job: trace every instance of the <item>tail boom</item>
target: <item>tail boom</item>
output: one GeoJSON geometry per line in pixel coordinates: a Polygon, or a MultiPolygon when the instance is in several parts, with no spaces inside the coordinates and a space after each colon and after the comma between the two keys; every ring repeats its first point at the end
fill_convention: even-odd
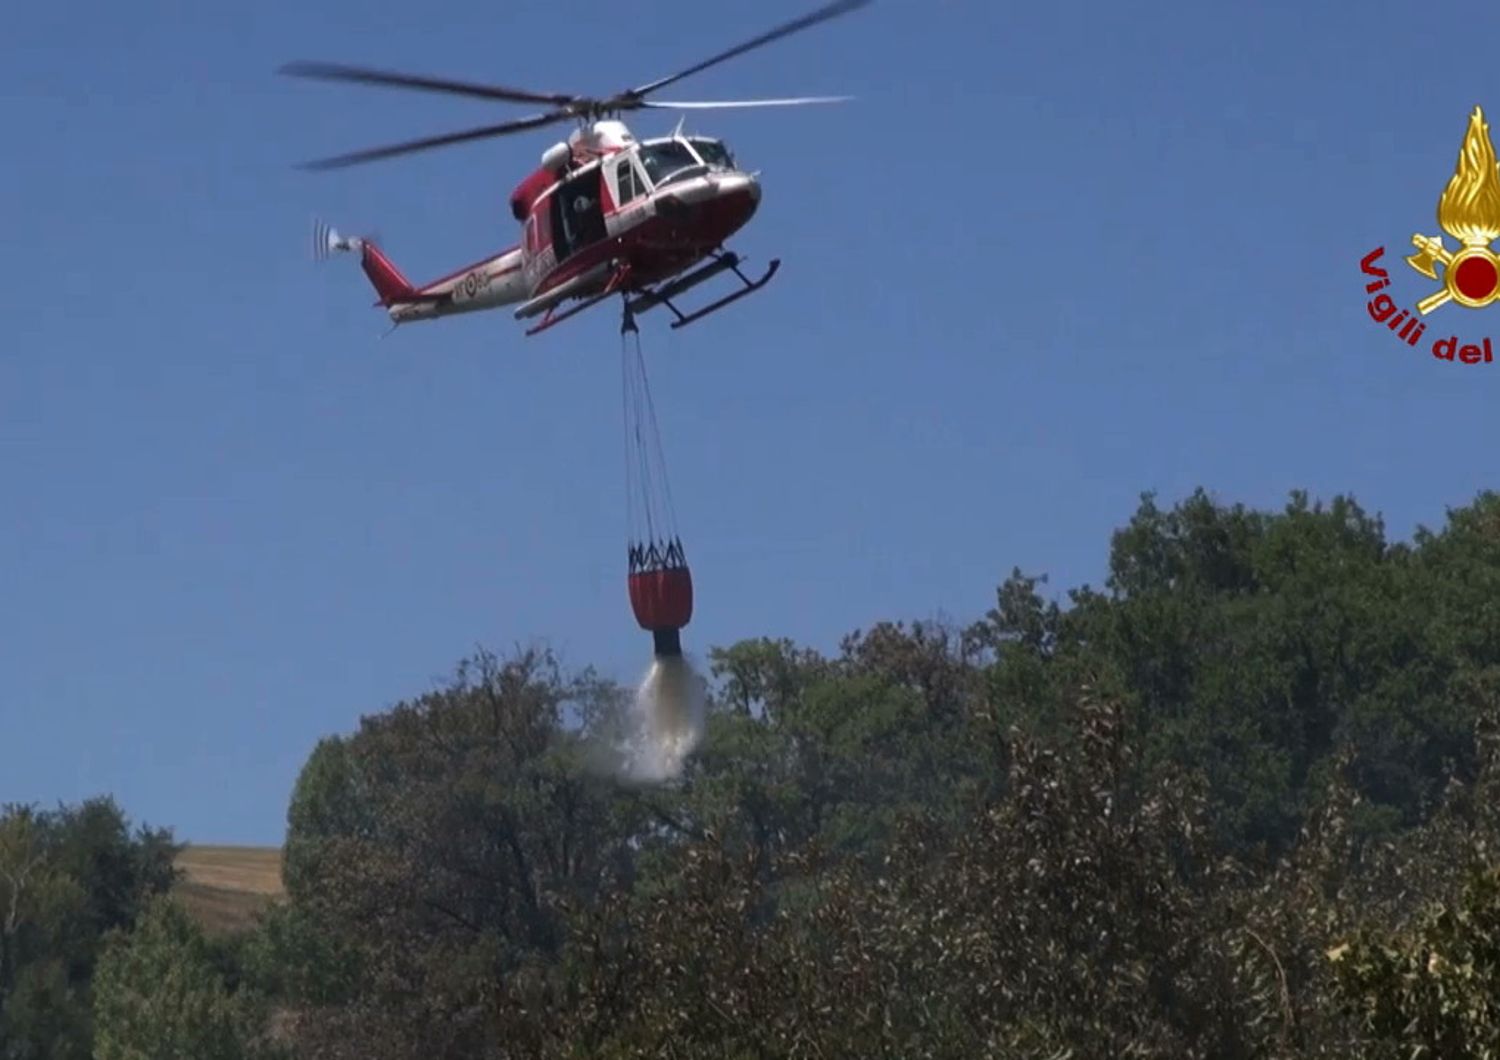
{"type": "Polygon", "coordinates": [[[520,247],[514,247],[476,262],[421,287],[414,286],[372,238],[348,237],[317,221],[314,230],[314,257],[322,261],[335,252],[359,252],[361,268],[377,294],[375,305],[385,308],[392,321],[397,324],[495,308],[525,300],[528,294],[520,247]]]}
{"type": "Polygon", "coordinates": [[[523,300],[527,294],[521,251],[517,246],[482,260],[385,303],[393,322],[401,323],[491,309],[523,300]]]}

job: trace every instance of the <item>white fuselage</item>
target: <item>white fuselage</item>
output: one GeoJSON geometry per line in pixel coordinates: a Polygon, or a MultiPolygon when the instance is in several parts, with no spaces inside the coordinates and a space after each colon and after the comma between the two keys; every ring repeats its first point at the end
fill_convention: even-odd
{"type": "Polygon", "coordinates": [[[752,215],[761,196],[756,176],[739,170],[720,141],[677,134],[640,143],[619,122],[598,122],[587,140],[557,145],[543,157],[570,155],[577,165],[537,171],[528,182],[535,185],[522,206],[513,198],[513,212],[522,219],[521,244],[420,288],[392,289],[407,282],[386,263],[393,278],[379,281],[390,318],[397,324],[516,305],[517,320],[548,312],[566,300],[589,298],[606,289],[622,265],[651,282],[660,282],[691,265],[752,215]]]}
{"type": "Polygon", "coordinates": [[[394,304],[389,310],[390,319],[398,323],[495,308],[524,300],[529,292],[523,265],[522,251],[519,246],[420,289],[421,301],[394,304]]]}

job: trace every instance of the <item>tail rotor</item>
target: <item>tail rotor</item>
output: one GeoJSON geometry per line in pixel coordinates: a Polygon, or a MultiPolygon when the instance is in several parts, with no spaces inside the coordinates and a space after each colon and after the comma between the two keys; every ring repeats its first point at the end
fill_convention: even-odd
{"type": "Polygon", "coordinates": [[[341,235],[335,228],[316,218],[313,223],[312,242],[312,250],[313,260],[319,262],[326,261],[333,253],[356,251],[362,247],[364,241],[359,237],[348,237],[341,235]]]}

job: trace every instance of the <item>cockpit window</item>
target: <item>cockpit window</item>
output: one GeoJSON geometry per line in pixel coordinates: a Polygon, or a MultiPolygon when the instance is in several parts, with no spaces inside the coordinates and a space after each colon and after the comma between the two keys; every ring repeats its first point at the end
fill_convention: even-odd
{"type": "Polygon", "coordinates": [[[692,147],[703,160],[712,167],[719,168],[734,168],[734,163],[731,155],[721,142],[709,139],[692,138],[689,142],[692,147]]]}
{"type": "Polygon", "coordinates": [[[688,168],[701,166],[699,159],[680,141],[667,141],[643,145],[639,151],[639,156],[653,185],[659,187],[670,180],[672,176],[688,168]]]}

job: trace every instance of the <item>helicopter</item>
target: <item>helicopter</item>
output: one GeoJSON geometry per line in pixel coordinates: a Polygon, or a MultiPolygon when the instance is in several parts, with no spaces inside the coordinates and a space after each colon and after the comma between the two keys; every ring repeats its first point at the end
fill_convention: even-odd
{"type": "Polygon", "coordinates": [[[845,96],[698,102],[647,99],[656,91],[733,57],[867,5],[872,0],[837,0],[678,72],[604,98],[530,91],[323,62],[299,61],[282,66],[281,73],[297,77],[414,89],[499,101],[548,105],[544,112],[503,123],[355,152],[306,164],[310,169],[331,169],[575,121],[574,132],[542,152],[540,166],[516,186],[508,201],[513,219],[521,225],[520,243],[422,286],[412,285],[371,236],[346,236],[319,220],[313,224],[313,255],[321,261],[338,252],[358,253],[365,274],[395,326],[512,305],[515,320],[542,319],[524,333],[531,337],[617,294],[624,300],[627,325],[633,326],[634,315],[664,304],[677,318],[670,327],[684,327],[766,286],[781,264],[772,258],[764,274],[752,280],[741,270],[742,258],[723,245],[755,216],[761,201],[760,173],[742,170],[722,139],[682,134],[682,119],[670,135],[638,140],[620,116],[641,109],[693,110],[835,103],[852,98],[845,96]],[[739,289],[691,313],[680,311],[672,299],[728,271],[740,280],[739,289]]]}

